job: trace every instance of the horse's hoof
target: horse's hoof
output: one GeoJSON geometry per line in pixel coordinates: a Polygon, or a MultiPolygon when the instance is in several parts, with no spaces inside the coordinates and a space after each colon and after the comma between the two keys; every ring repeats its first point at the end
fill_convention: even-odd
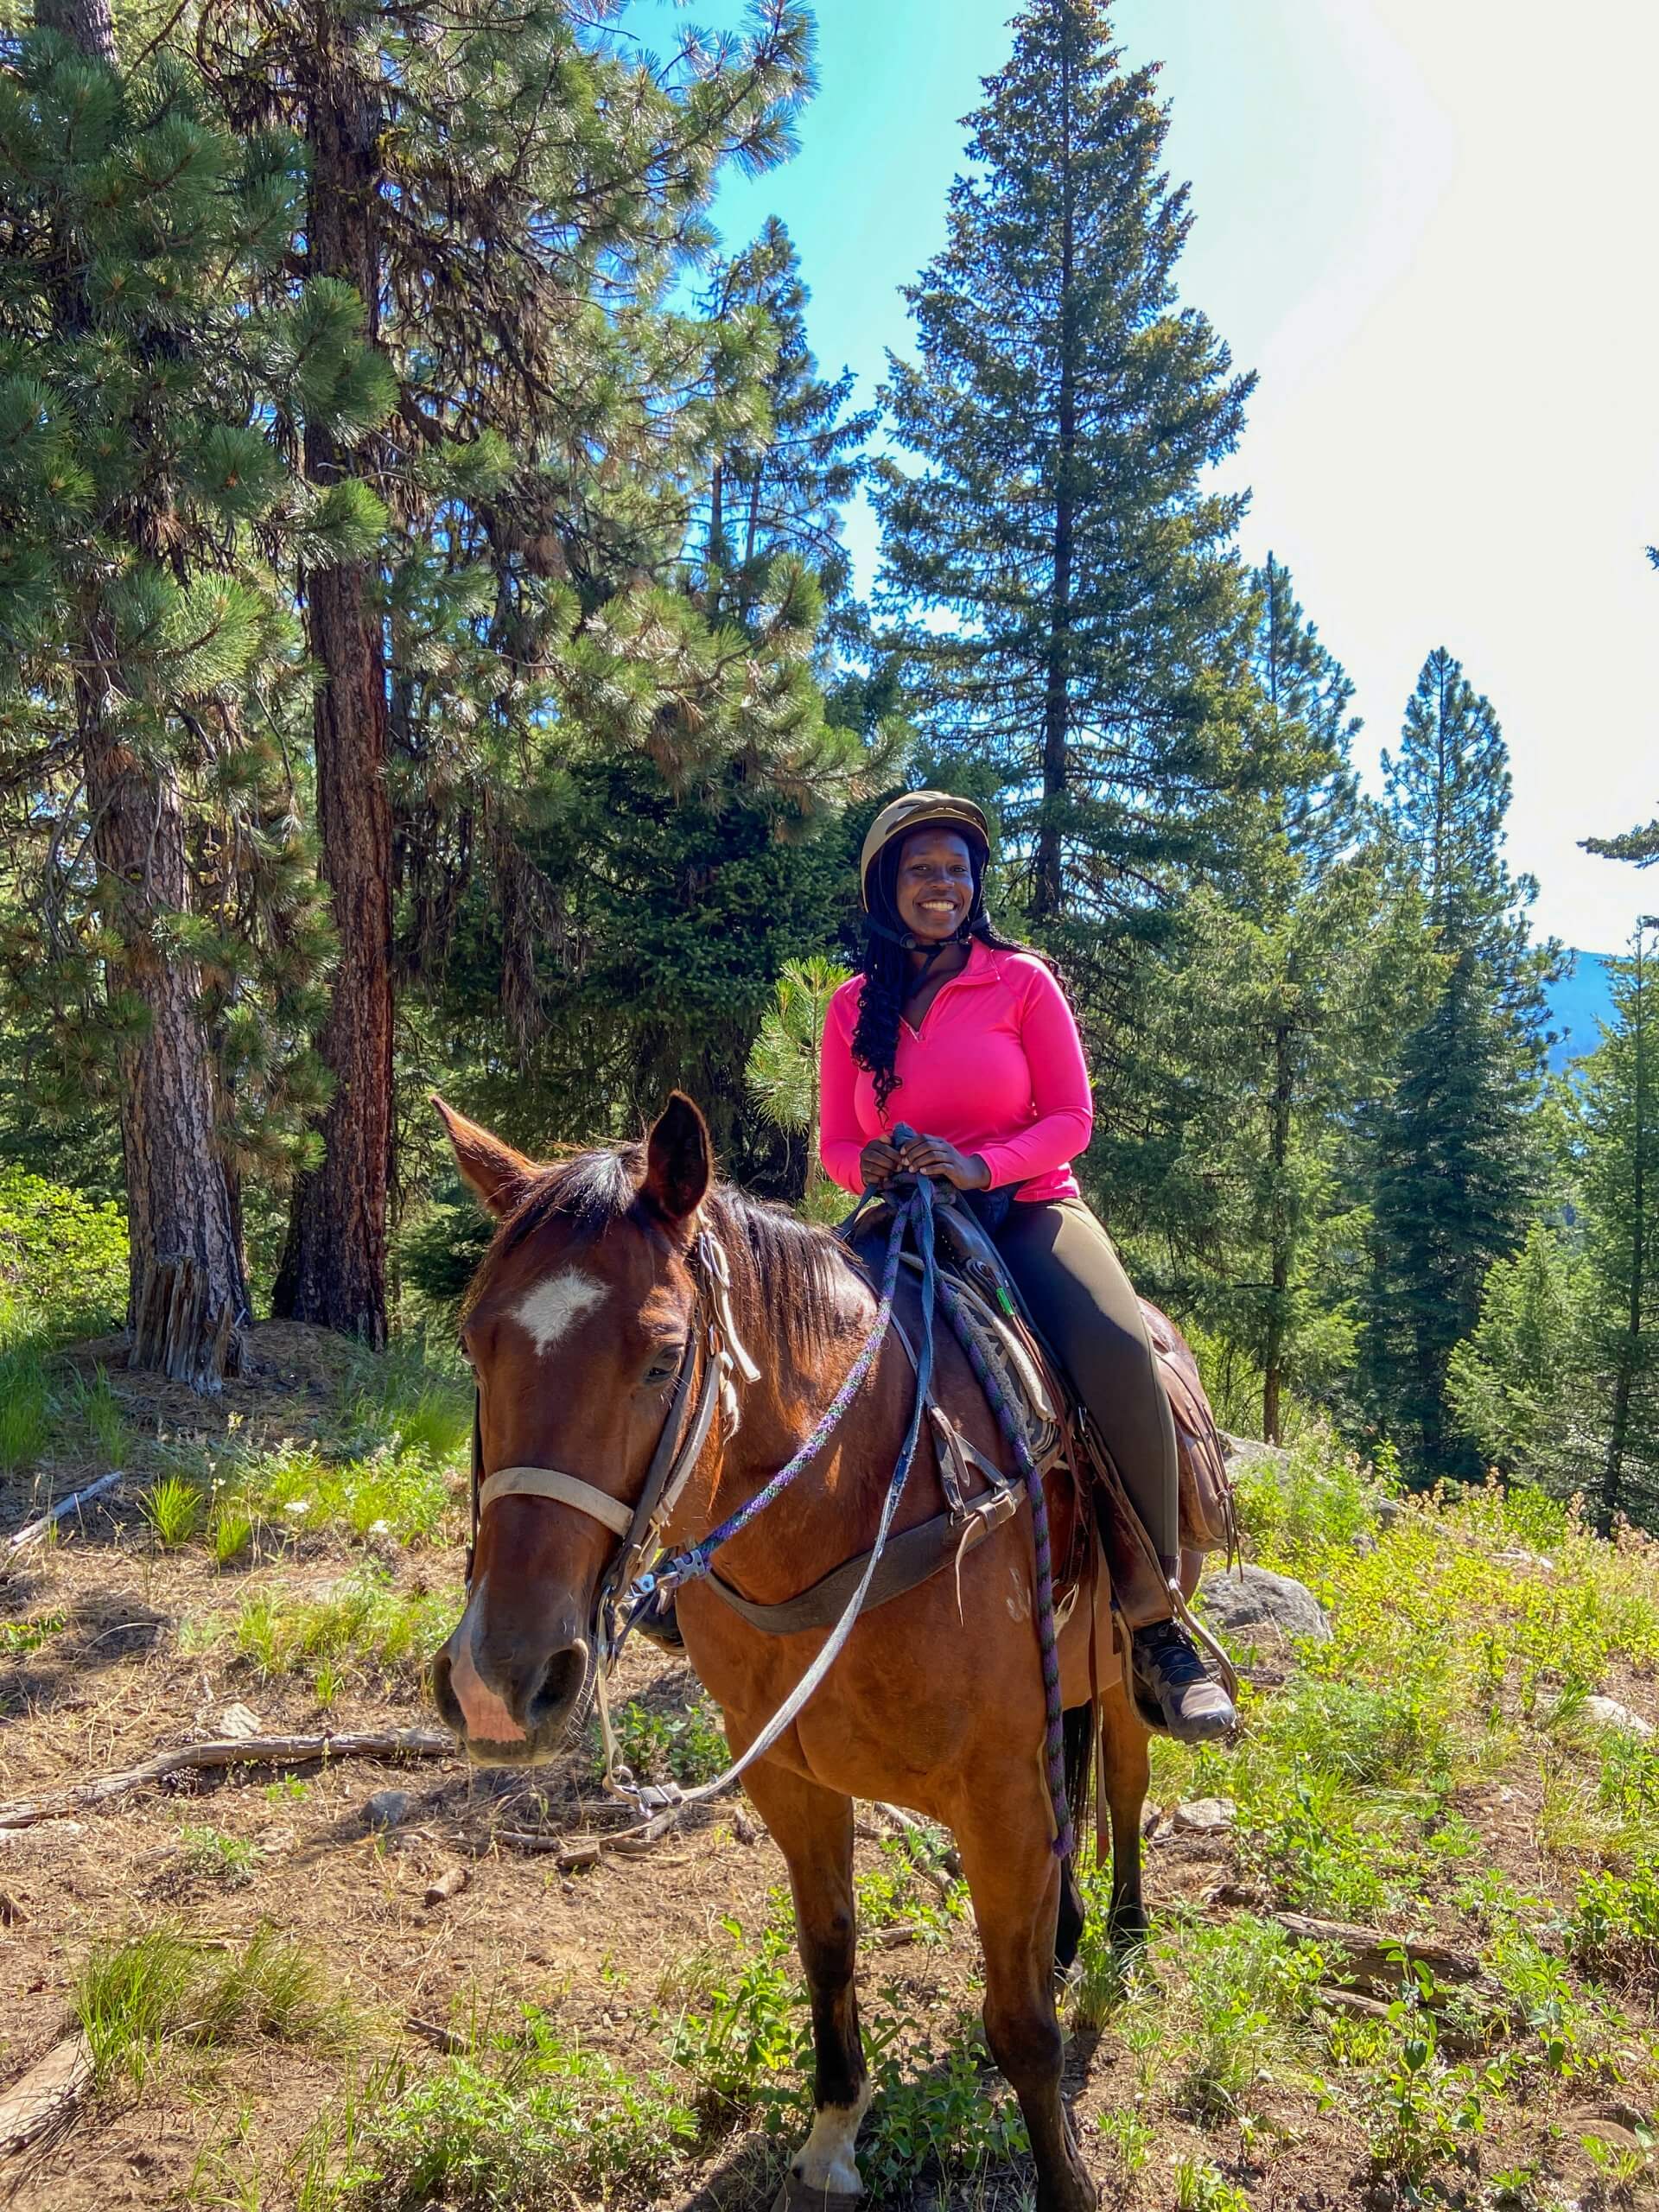
{"type": "Polygon", "coordinates": [[[772,2203],[770,2212],[857,2212],[866,2201],[864,2192],[847,2192],[812,2187],[794,2172],[788,2172],[772,2203]]]}

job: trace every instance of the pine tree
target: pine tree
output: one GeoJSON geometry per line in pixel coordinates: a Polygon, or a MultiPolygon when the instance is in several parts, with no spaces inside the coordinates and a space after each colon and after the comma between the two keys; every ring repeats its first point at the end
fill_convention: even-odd
{"type": "Polygon", "coordinates": [[[815,572],[825,607],[824,643],[846,652],[863,646],[865,612],[852,595],[850,563],[842,537],[842,512],[857,494],[868,472],[863,452],[878,419],[874,408],[847,412],[855,379],[849,369],[831,381],[821,378],[805,333],[806,292],[796,250],[784,225],[769,218],[757,240],[721,269],[704,301],[704,312],[717,326],[749,317],[772,361],[763,378],[767,416],[759,435],[715,456],[710,475],[704,561],[709,594],[715,607],[745,622],[766,597],[772,562],[781,551],[794,553],[815,572]]]}
{"type": "Polygon", "coordinates": [[[1605,1406],[1605,1445],[1597,1486],[1599,1526],[1607,1535],[1621,1513],[1652,1527],[1659,1513],[1659,1007],[1656,1003],[1654,924],[1636,933],[1629,957],[1613,966],[1614,1018],[1599,1048],[1583,1065],[1582,1120],[1587,1257],[1597,1297],[1596,1347],[1605,1406]]]}
{"type": "Polygon", "coordinates": [[[309,290],[267,319],[246,315],[244,278],[287,250],[303,175],[299,149],[280,133],[254,132],[237,144],[216,126],[188,68],[163,60],[126,81],[103,58],[114,49],[106,16],[79,7],[56,12],[80,44],[47,31],[26,41],[0,84],[0,746],[20,853],[38,898],[10,927],[6,969],[44,1103],[80,1105],[88,1091],[118,1099],[132,1258],[132,1358],[210,1390],[237,1362],[250,1304],[241,1232],[240,1174],[245,1166],[287,1167],[296,1155],[296,1119],[316,1104],[320,1075],[303,1042],[326,942],[311,906],[310,861],[284,748],[302,680],[288,613],[272,596],[253,538],[308,547],[320,564],[354,549],[353,518],[303,494],[285,467],[285,423],[352,416],[334,403],[361,356],[355,329],[309,290]]]}
{"type": "MultiPolygon", "coordinates": [[[[209,0],[196,35],[233,117],[280,113],[310,149],[308,264],[356,287],[397,380],[397,414],[372,448],[346,456],[319,437],[307,443],[307,472],[327,485],[370,481],[389,495],[396,531],[372,562],[305,589],[312,648],[326,671],[315,730],[320,832],[342,951],[323,1053],[338,1077],[316,1173],[301,1183],[278,1290],[279,1310],[384,1338],[387,1192],[391,1171],[394,959],[410,975],[441,964],[474,856],[489,855],[505,907],[521,918],[548,909],[518,834],[514,794],[543,781],[533,756],[607,741],[719,748],[722,668],[678,577],[700,455],[760,417],[765,401],[736,366],[747,338],[673,310],[669,288],[708,242],[702,214],[722,160],[763,165],[781,151],[808,66],[806,26],[785,0],[766,0],[749,36],[705,42],[693,33],[669,62],[637,54],[597,12],[563,0],[482,0],[432,38],[421,21],[340,0],[209,0]],[[413,930],[398,931],[394,889],[413,904],[413,930]]],[[[771,628],[751,690],[750,727],[770,709],[779,728],[809,719],[794,637],[810,602],[781,576],[760,628],[771,628]]],[[[522,944],[510,966],[524,1021],[537,1018],[522,944]]]]}
{"type": "Polygon", "coordinates": [[[1272,559],[1255,578],[1259,609],[1250,662],[1279,749],[1302,764],[1298,783],[1243,879],[1224,895],[1201,893],[1189,906],[1182,957],[1160,1011],[1168,1033],[1163,1054],[1179,1072],[1179,1147],[1159,1191],[1147,1193],[1141,1211],[1162,1230],[1137,1248],[1150,1276],[1259,1376],[1262,1435],[1279,1440],[1287,1389],[1332,1397],[1351,1363],[1356,1322],[1350,1274],[1363,1224],[1342,1180],[1341,1141],[1381,1056],[1391,1051],[1404,1025],[1421,963],[1413,955],[1420,908],[1390,878],[1381,824],[1358,798],[1348,755],[1359,724],[1351,713],[1352,684],[1297,605],[1286,569],[1272,559]]]}
{"type": "Polygon", "coordinates": [[[1502,850],[1510,786],[1506,749],[1497,715],[1465,680],[1460,665],[1442,648],[1429,655],[1408,708],[1398,754],[1382,757],[1389,810],[1406,867],[1419,887],[1444,977],[1427,1016],[1405,1040],[1389,1093],[1371,1120],[1372,1273],[1363,1364],[1373,1414],[1421,1478],[1477,1471],[1472,1452],[1450,1421],[1444,1389],[1452,1349],[1476,1326],[1481,1287],[1491,1267],[1521,1243],[1539,1174],[1535,1126],[1545,1045],[1545,985],[1555,972],[1559,947],[1529,947],[1528,916],[1536,885],[1510,874],[1502,850]]]}
{"type": "Polygon", "coordinates": [[[1103,0],[1033,0],[1015,19],[1013,54],[972,118],[968,168],[950,188],[947,244],[908,291],[920,359],[891,358],[885,397],[903,454],[880,462],[875,496],[884,532],[879,603],[891,613],[918,716],[939,744],[996,766],[1009,858],[1034,925],[1064,941],[1074,971],[1101,1005],[1110,1049],[1131,1052],[1137,948],[1167,933],[1169,912],[1193,877],[1231,864],[1239,798],[1277,777],[1262,741],[1247,664],[1250,597],[1232,544],[1243,500],[1214,489],[1211,470],[1237,443],[1249,385],[1202,314],[1176,306],[1173,274],[1192,221],[1184,189],[1171,189],[1160,168],[1166,126],[1152,68],[1123,69],[1103,0]]]}

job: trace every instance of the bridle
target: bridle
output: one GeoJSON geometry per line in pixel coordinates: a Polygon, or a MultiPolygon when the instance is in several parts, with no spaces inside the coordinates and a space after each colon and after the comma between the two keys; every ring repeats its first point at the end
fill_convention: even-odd
{"type": "Polygon", "coordinates": [[[729,1267],[723,1247],[709,1230],[698,1230],[687,1257],[696,1294],[672,1393],[638,1500],[633,1505],[562,1469],[524,1465],[502,1467],[485,1476],[478,1395],[475,1392],[471,1481],[471,1532],[465,1579],[469,1597],[480,1526],[486,1508],[512,1495],[545,1498],[572,1507],[605,1527],[620,1540],[597,1584],[589,1628],[589,1649],[602,1669],[615,1652],[617,1602],[632,1588],[646,1561],[660,1548],[662,1536],[708,1441],[718,1405],[725,1408],[728,1437],[735,1433],[741,1417],[733,1373],[753,1383],[761,1374],[740,1337],[731,1310],[729,1267]]]}

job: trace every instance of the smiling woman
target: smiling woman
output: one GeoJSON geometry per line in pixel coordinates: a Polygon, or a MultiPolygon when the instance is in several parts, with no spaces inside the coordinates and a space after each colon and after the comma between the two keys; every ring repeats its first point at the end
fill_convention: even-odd
{"type": "Polygon", "coordinates": [[[1071,1162],[1087,1147],[1092,1128],[1091,1091],[1080,1035],[1060,982],[1046,959],[998,932],[985,911],[988,824],[977,805],[946,792],[923,791],[904,794],[876,816],[861,857],[867,941],[861,969],[830,1002],[823,1046],[822,1159],[827,1174],[853,1192],[882,1190],[898,1173],[933,1176],[963,1191],[995,1241],[1042,1335],[1065,1369],[1121,1475],[1148,1542],[1120,1529],[1113,1560],[1116,1599],[1133,1631],[1135,1688],[1144,1719],[1188,1742],[1224,1736],[1236,1720],[1230,1698],[1206,1673],[1193,1642],[1172,1618],[1181,1553],[1176,1437],[1138,1300],[1106,1233],[1084,1201],[1071,1162]]]}

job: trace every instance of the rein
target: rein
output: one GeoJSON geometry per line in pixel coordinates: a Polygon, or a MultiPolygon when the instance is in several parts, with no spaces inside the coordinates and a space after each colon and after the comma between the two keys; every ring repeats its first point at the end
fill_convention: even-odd
{"type": "MultiPolygon", "coordinates": [[[[931,1401],[938,1268],[934,1243],[934,1189],[922,1176],[894,1205],[875,1319],[848,1374],[802,1445],[753,1497],[698,1541],[645,1572],[706,1443],[718,1401],[727,1407],[729,1434],[737,1427],[739,1411],[731,1369],[753,1382],[760,1375],[738,1336],[729,1306],[729,1269],[719,1241],[704,1230],[692,1248],[692,1271],[699,1291],[673,1394],[638,1503],[632,1507],[563,1470],[519,1465],[482,1473],[481,1435],[476,1406],[474,1427],[473,1541],[466,1567],[469,1590],[480,1519],[485,1508],[506,1495],[537,1496],[569,1505],[609,1529],[622,1540],[597,1586],[591,1626],[594,1696],[601,1726],[607,1790],[650,1815],[713,1797],[730,1786],[779,1738],[816,1692],[856,1626],[877,1576],[931,1401]],[[628,1634],[656,1597],[710,1574],[715,1552],[762,1514],[821,1452],[868,1376],[891,1328],[903,1248],[911,1231],[917,1244],[921,1310],[919,1344],[909,1349],[917,1377],[912,1408],[861,1574],[817,1657],[763,1729],[721,1776],[693,1789],[640,1785],[617,1753],[606,1690],[628,1634]],[[687,1423],[686,1410],[699,1368],[695,1405],[687,1423]],[[705,1297],[709,1309],[700,1330],[696,1325],[705,1297]]],[[[1070,1855],[1073,1835],[1065,1783],[1051,1552],[1043,1480],[1027,1453],[1021,1467],[1036,1538],[1037,1612],[1046,1706],[1046,1765],[1055,1821],[1055,1855],[1070,1855]]]]}

